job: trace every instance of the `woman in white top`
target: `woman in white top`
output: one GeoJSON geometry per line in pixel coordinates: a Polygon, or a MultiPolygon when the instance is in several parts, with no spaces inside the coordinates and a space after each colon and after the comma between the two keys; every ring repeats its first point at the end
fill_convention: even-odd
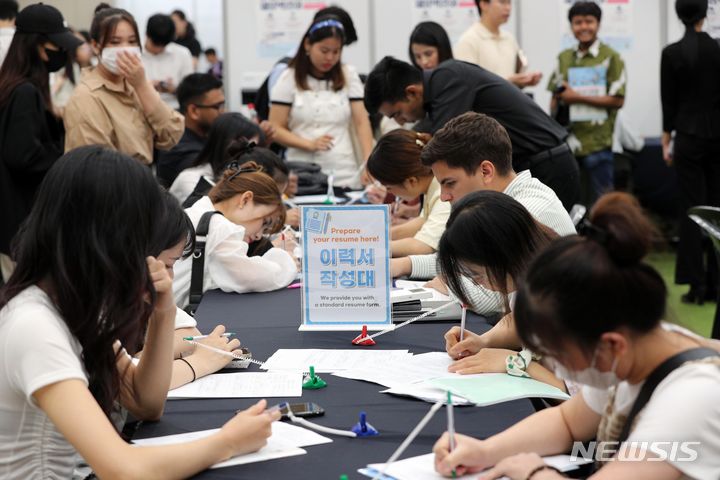
{"type": "MultiPolygon", "coordinates": [[[[283,242],[278,239],[273,244],[284,248],[271,248],[261,256],[248,256],[248,243],[262,239],[263,234],[278,232],[284,223],[285,213],[277,183],[252,161],[228,170],[206,197],[202,198],[186,211],[196,229],[204,213],[215,211],[221,213],[212,216],[206,238],[203,284],[203,292],[214,289],[237,293],[271,291],[286,287],[297,277],[298,265],[291,253],[295,246],[294,242],[283,242]]],[[[183,308],[188,305],[192,271],[193,258],[186,258],[176,264],[173,288],[177,305],[183,308]]]]}
{"type": "Polygon", "coordinates": [[[271,105],[269,119],[276,129],[275,141],[288,147],[286,160],[320,164],[324,173],[334,175],[334,185],[360,187],[360,164],[366,160],[372,147],[372,134],[368,116],[363,103],[364,88],[354,67],[342,64],[341,57],[345,35],[342,23],[335,16],[321,16],[311,25],[304,37],[295,56],[278,80],[271,93],[271,105]],[[357,158],[354,150],[351,127],[355,130],[360,147],[361,159],[357,158]]]}
{"type": "Polygon", "coordinates": [[[441,236],[450,213],[450,204],[440,200],[440,186],[429,167],[422,164],[420,157],[423,147],[431,139],[430,135],[402,129],[397,129],[381,137],[369,158],[367,164],[368,171],[372,177],[386,187],[387,191],[402,200],[411,200],[422,196],[422,208],[420,216],[391,228],[391,249],[393,257],[404,257],[410,255],[430,254],[436,251],[441,236]]]}
{"type": "Polygon", "coordinates": [[[135,418],[156,420],[162,415],[170,381],[176,309],[172,297],[172,282],[164,264],[150,255],[150,248],[164,210],[160,191],[149,169],[126,155],[96,146],[77,148],[58,160],[46,176],[30,214],[22,228],[15,253],[17,268],[0,293],[0,478],[9,479],[71,478],[80,454],[100,478],[186,478],[226,458],[262,448],[271,432],[271,422],[279,416],[266,414],[264,400],[227,422],[216,435],[179,445],[143,448],[131,446],[122,439],[113,417],[119,406],[131,412],[135,418]],[[127,352],[135,353],[144,340],[144,352],[137,366],[132,363],[127,352]],[[83,213],[78,215],[78,205],[83,205],[83,213]]]}
{"type": "Polygon", "coordinates": [[[524,480],[545,480],[566,478],[546,465],[539,456],[587,451],[577,443],[597,439],[597,450],[590,449],[594,459],[604,460],[600,469],[588,478],[595,480],[636,479],[670,480],[720,478],[720,365],[716,344],[663,323],[667,289],[659,273],[642,261],[655,239],[655,230],[635,199],[624,193],[611,193],[598,199],[581,236],[561,237],[543,251],[529,267],[524,283],[518,286],[514,320],[523,343],[555,365],[556,375],[583,385],[581,392],[559,406],[542,410],[503,432],[483,441],[456,434],[455,447],[451,453],[447,433],[434,446],[436,469],[443,474],[474,472],[493,467],[483,478],[507,477],[524,480]],[[699,359],[682,364],[661,379],[646,404],[631,421],[627,417],[645,383],[660,366],[678,354],[694,350],[699,359]],[[694,349],[713,346],[709,351],[698,351],[694,349]]]}

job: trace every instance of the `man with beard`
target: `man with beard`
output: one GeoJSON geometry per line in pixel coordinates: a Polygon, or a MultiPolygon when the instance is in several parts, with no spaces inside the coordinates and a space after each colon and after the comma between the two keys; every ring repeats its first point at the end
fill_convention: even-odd
{"type": "Polygon", "coordinates": [[[169,187],[180,172],[191,166],[193,161],[204,146],[207,134],[213,122],[225,110],[225,99],[222,82],[209,74],[194,73],[187,76],[180,83],[176,91],[180,111],[185,117],[185,131],[179,143],[169,151],[157,152],[157,177],[162,185],[169,187]]]}

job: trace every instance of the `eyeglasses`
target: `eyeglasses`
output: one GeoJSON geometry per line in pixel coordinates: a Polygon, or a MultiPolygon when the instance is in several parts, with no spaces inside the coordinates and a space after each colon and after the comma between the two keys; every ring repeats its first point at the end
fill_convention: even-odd
{"type": "Polygon", "coordinates": [[[205,108],[209,108],[217,110],[224,110],[225,106],[225,102],[221,102],[214,104],[210,105],[196,104],[192,104],[197,108],[201,109],[205,108]]]}

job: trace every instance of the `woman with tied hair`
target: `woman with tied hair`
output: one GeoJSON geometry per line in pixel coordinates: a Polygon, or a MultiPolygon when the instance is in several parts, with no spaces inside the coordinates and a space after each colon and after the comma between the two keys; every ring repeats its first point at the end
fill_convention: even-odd
{"type": "Polygon", "coordinates": [[[397,128],[381,137],[368,159],[367,168],[370,175],[384,186],[388,192],[403,200],[411,200],[423,196],[422,209],[419,216],[403,224],[391,228],[391,249],[393,257],[403,257],[412,255],[435,253],[450,212],[450,204],[440,200],[440,186],[429,167],[422,164],[420,157],[423,147],[430,141],[431,135],[397,128]]]}
{"type": "Polygon", "coordinates": [[[438,65],[446,60],[453,58],[452,48],[447,33],[441,25],[435,22],[429,21],[419,23],[411,33],[409,47],[409,57],[414,66],[422,70],[432,70],[438,65]]]}
{"type": "MultiPolygon", "coordinates": [[[[210,218],[208,232],[206,236],[204,270],[202,291],[220,288],[224,291],[237,293],[271,291],[286,287],[294,280],[298,272],[298,266],[295,259],[287,250],[294,248],[294,243],[284,245],[280,237],[273,242],[273,247],[260,256],[248,256],[249,243],[262,239],[264,234],[278,233],[284,224],[285,211],[279,189],[275,181],[253,161],[226,170],[219,181],[209,192],[186,211],[196,230],[204,214],[208,212],[219,212],[210,218]]],[[[182,259],[176,266],[173,289],[177,305],[184,309],[189,303],[193,258],[182,259]]]]}
{"type": "Polygon", "coordinates": [[[514,312],[517,331],[523,343],[552,365],[557,376],[583,385],[580,392],[557,407],[544,409],[484,441],[457,434],[451,452],[447,432],[435,444],[435,468],[442,474],[478,472],[491,467],[481,478],[495,479],[504,475],[514,480],[546,480],[566,478],[543,462],[541,456],[566,453],[579,443],[594,440],[601,451],[591,451],[597,458],[609,450],[613,460],[599,463],[600,468],[588,478],[595,480],[634,479],[673,480],[720,478],[720,360],[717,341],[706,340],[680,327],[664,322],[667,290],[660,273],[643,261],[656,237],[655,229],[634,198],[624,193],[610,193],[597,200],[582,236],[561,237],[552,243],[530,264],[524,281],[519,284],[514,312]]]}
{"type": "Polygon", "coordinates": [[[516,287],[532,259],[558,236],[555,232],[535,220],[522,204],[506,194],[493,191],[479,191],[468,194],[454,205],[438,247],[437,260],[442,278],[465,306],[471,303],[464,279],[470,278],[475,285],[503,294],[506,314],[495,326],[483,335],[478,335],[466,329],[460,342],[460,327],[454,327],[445,334],[446,349],[455,362],[449,367],[449,371],[464,374],[489,373],[507,373],[514,376],[533,378],[564,390],[566,385],[534,357],[530,350],[524,348],[515,328],[512,311],[514,307],[516,287]]]}
{"type": "Polygon", "coordinates": [[[372,134],[367,112],[363,103],[364,89],[359,76],[353,67],[342,63],[341,58],[346,36],[345,28],[340,20],[332,15],[324,15],[315,19],[304,35],[296,54],[271,91],[271,105],[269,119],[276,130],[275,141],[287,147],[286,160],[319,164],[325,174],[334,176],[334,185],[358,187],[360,183],[361,164],[366,160],[372,148],[372,134]],[[353,144],[351,128],[355,131],[361,151],[360,159],[356,158],[353,144]]]}
{"type": "Polygon", "coordinates": [[[146,75],[141,58],[140,35],[134,17],[125,10],[101,4],[96,8],[90,31],[92,47],[100,59],[99,64],[85,73],[65,108],[64,119],[66,128],[65,151],[84,145],[95,144],[107,146],[124,153],[147,165],[153,163],[153,149],[168,150],[178,143],[184,131],[184,118],[161,100],[160,96],[146,75]]]}
{"type": "Polygon", "coordinates": [[[43,181],[32,210],[20,232],[15,250],[17,268],[0,293],[0,477],[12,480],[71,478],[81,456],[100,478],[187,478],[229,457],[258,450],[271,434],[271,424],[280,415],[266,413],[264,400],[228,420],[215,435],[199,440],[171,446],[135,447],[121,438],[122,419],[117,413],[124,408],[137,419],[158,420],[162,415],[171,379],[176,308],[172,294],[172,281],[165,264],[152,255],[165,210],[161,192],[149,169],[125,155],[96,145],[75,149],[59,159],[43,181]],[[143,354],[136,366],[129,357],[143,345],[143,354]]]}

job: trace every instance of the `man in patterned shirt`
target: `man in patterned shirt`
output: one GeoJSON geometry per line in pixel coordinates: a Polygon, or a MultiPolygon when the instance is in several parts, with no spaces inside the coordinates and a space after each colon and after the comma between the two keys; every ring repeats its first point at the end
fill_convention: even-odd
{"type": "Polygon", "coordinates": [[[551,104],[551,111],[555,112],[562,105],[569,106],[569,129],[571,133],[568,142],[581,166],[589,176],[591,190],[587,196],[590,204],[603,193],[613,189],[614,164],[612,150],[612,137],[617,110],[623,106],[626,86],[626,79],[624,62],[618,53],[597,38],[602,13],[600,8],[595,2],[577,2],[569,10],[568,17],[573,34],[578,41],[578,46],[561,51],[558,57],[558,65],[548,84],[548,89],[554,93],[551,104]]]}

